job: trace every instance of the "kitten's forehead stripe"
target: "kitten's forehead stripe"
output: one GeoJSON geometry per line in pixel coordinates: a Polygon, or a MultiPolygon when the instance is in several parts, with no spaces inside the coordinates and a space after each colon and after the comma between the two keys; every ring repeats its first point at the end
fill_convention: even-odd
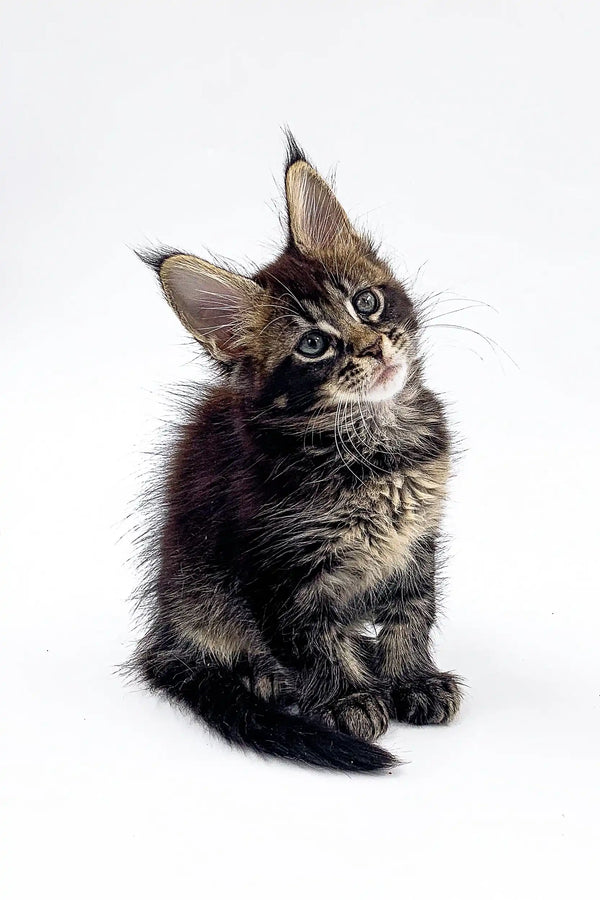
{"type": "Polygon", "coordinates": [[[350,299],[345,302],[345,307],[348,312],[353,319],[360,322],[360,318],[350,299]]]}
{"type": "Polygon", "coordinates": [[[316,322],[316,327],[320,330],[332,335],[338,339],[342,337],[340,331],[328,322],[322,319],[316,322]]]}

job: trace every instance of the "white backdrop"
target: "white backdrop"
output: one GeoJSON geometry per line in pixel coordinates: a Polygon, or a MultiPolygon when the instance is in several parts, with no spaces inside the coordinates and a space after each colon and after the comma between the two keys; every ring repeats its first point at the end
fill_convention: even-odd
{"type": "Polygon", "coordinates": [[[470,898],[593,896],[591,870],[598,839],[598,338],[598,12],[591,3],[523,0],[379,2],[96,2],[8,2],[2,20],[1,380],[1,774],[5,898],[210,896],[370,898],[400,896],[470,898]],[[440,320],[475,328],[499,343],[511,357],[467,331],[430,329],[430,382],[447,397],[465,449],[454,481],[446,525],[453,539],[438,660],[463,674],[470,686],[460,719],[448,728],[391,727],[384,743],[411,762],[393,775],[373,778],[310,772],[230,750],[166,704],[122,683],[113,670],[131,651],[132,627],[127,597],[134,583],[126,516],[171,383],[203,376],[189,343],[130,247],[160,241],[202,254],[208,249],[241,261],[265,262],[277,247],[284,123],[288,123],[324,174],[336,165],[339,196],[352,214],[382,237],[400,272],[422,292],[445,290],[443,311],[464,306],[463,297],[490,304],[440,320]]]}

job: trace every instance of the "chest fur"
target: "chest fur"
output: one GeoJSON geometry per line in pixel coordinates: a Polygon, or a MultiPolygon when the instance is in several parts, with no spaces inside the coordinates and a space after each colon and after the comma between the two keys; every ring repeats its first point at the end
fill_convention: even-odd
{"type": "Polygon", "coordinates": [[[378,583],[409,564],[415,544],[425,535],[436,530],[440,522],[448,475],[448,459],[443,457],[420,467],[372,478],[354,488],[341,491],[327,502],[307,511],[300,517],[293,516],[295,535],[289,535],[300,555],[307,548],[307,562],[315,577],[305,588],[314,601],[328,599],[336,603],[345,602],[372,588],[378,583]]]}
{"type": "Polygon", "coordinates": [[[429,465],[371,481],[359,491],[346,498],[342,508],[337,532],[329,548],[337,556],[339,575],[346,569],[356,577],[360,570],[360,584],[365,589],[409,564],[414,545],[426,534],[436,529],[440,521],[448,474],[448,460],[438,460],[429,465]]]}

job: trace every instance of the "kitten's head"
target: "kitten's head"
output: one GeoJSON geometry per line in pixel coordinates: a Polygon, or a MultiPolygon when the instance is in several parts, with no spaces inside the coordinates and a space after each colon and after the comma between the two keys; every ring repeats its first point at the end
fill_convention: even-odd
{"type": "Polygon", "coordinates": [[[166,297],[186,328],[219,364],[226,376],[259,405],[292,413],[317,408],[336,409],[342,401],[368,400],[379,405],[399,396],[419,367],[416,336],[417,320],[411,301],[387,263],[378,256],[369,238],[355,230],[333,192],[291,140],[285,177],[288,220],[288,244],[278,258],[249,279],[193,256],[177,253],[163,254],[154,261],[166,297]]]}

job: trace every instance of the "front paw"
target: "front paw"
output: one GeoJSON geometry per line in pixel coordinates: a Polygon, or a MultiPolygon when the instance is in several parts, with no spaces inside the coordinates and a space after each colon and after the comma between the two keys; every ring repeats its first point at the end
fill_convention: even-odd
{"type": "Polygon", "coordinates": [[[276,703],[284,706],[296,702],[296,686],[292,674],[282,668],[265,671],[258,669],[246,680],[248,689],[255,695],[269,703],[276,703]]]}
{"type": "Polygon", "coordinates": [[[416,675],[394,686],[391,693],[393,714],[396,719],[416,725],[445,724],[451,721],[458,711],[461,699],[460,682],[453,673],[433,672],[420,675],[416,675]]]}
{"type": "Polygon", "coordinates": [[[389,722],[389,710],[383,698],[366,692],[357,692],[338,699],[330,704],[321,714],[322,721],[330,728],[357,736],[370,741],[376,739],[387,729],[389,722]]]}

